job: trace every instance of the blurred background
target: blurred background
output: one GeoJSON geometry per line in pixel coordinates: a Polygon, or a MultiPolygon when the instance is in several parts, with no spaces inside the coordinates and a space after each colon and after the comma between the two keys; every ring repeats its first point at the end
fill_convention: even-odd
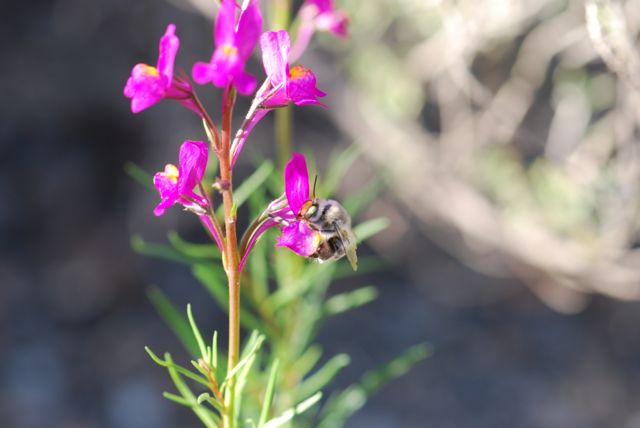
{"type": "MultiPolygon", "coordinates": [[[[381,296],[372,304],[330,320],[319,337],[328,353],[347,352],[354,362],[337,378],[337,388],[417,342],[431,342],[435,354],[383,390],[349,421],[348,427],[640,427],[640,231],[639,59],[640,2],[533,0],[335,0],[351,17],[349,39],[341,40],[321,33],[300,61],[315,71],[329,107],[295,109],[295,149],[311,148],[323,172],[331,151],[357,143],[363,154],[342,183],[341,194],[356,192],[373,179],[383,179],[384,191],[359,221],[385,214],[392,225],[362,249],[388,260],[389,269],[357,280],[378,285],[381,296]]],[[[223,328],[226,319],[186,268],[134,254],[129,244],[132,233],[160,243],[172,227],[196,242],[206,240],[197,223],[176,209],[159,219],[151,214],[158,198],[123,172],[129,160],[152,172],[174,160],[181,140],[203,138],[201,126],[189,112],[167,101],[134,117],[121,91],[134,63],[155,63],[158,40],[169,21],[175,23],[182,43],[176,64],[188,71],[195,61],[208,59],[212,49],[211,0],[158,0],[4,2],[0,19],[2,102],[0,106],[0,251],[0,427],[130,428],[197,427],[197,420],[187,411],[161,398],[162,390],[172,390],[165,372],[151,363],[142,346],[168,350],[184,359],[182,348],[147,300],[147,285],[156,284],[181,305],[192,302],[204,329],[223,328]]],[[[238,167],[240,176],[252,171],[251,159],[275,156],[271,116],[257,127],[238,167]]],[[[199,91],[213,113],[219,104],[218,91],[205,87],[199,91]]],[[[257,57],[248,68],[263,76],[257,57]]],[[[245,112],[249,100],[241,100],[237,112],[245,112]]]]}

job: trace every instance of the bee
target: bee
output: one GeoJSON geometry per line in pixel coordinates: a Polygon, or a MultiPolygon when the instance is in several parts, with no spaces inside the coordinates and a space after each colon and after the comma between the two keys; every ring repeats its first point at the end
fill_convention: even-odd
{"type": "MultiPolygon", "coordinates": [[[[319,232],[321,239],[320,243],[316,252],[310,256],[322,262],[326,261],[337,260],[346,255],[354,271],[357,271],[357,253],[356,255],[357,242],[356,237],[351,227],[351,219],[345,208],[337,201],[329,199],[321,199],[313,197],[314,199],[307,201],[301,210],[299,216],[303,219],[314,229],[319,232]]],[[[315,192],[315,182],[314,184],[314,194],[315,192]]]]}

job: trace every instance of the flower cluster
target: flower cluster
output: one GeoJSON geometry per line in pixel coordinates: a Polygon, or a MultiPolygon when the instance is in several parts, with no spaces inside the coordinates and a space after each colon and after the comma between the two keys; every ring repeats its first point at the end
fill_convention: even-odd
{"type": "MultiPolygon", "coordinates": [[[[124,88],[124,95],[131,100],[131,111],[136,114],[165,99],[175,100],[203,118],[212,149],[203,141],[186,141],[180,146],[178,166],[167,164],[163,170],[155,174],[153,181],[161,200],[154,210],[155,216],[162,216],[169,207],[177,204],[198,216],[222,252],[227,252],[226,231],[217,218],[213,205],[214,194],[202,183],[211,152],[216,155],[220,164],[233,168],[253,128],[269,111],[292,104],[325,106],[317,99],[326,95],[317,88],[316,76],[310,69],[300,65],[291,65],[305,50],[314,31],[327,31],[344,38],[348,21],[345,15],[334,8],[331,0],[306,0],[299,12],[300,26],[293,49],[290,34],[286,30],[262,32],[263,21],[258,0],[245,0],[240,8],[234,0],[221,0],[214,27],[214,48],[210,62],[196,62],[192,68],[192,80],[199,85],[211,84],[224,90],[222,118],[231,111],[235,92],[247,96],[255,93],[251,107],[243,123],[231,142],[225,129],[221,132],[198,98],[188,76],[183,71],[179,76],[174,73],[174,65],[180,44],[175,24],[169,24],[160,40],[158,60],[155,66],[140,64],[134,66],[124,88]],[[262,62],[266,77],[257,91],[257,78],[244,70],[258,42],[262,52],[262,62]]],[[[257,220],[241,251],[238,269],[242,269],[248,255],[257,239],[270,227],[279,226],[283,232],[276,245],[284,246],[305,257],[312,256],[318,249],[321,238],[318,232],[300,219],[300,211],[309,198],[309,184],[305,159],[299,154],[294,154],[285,171],[285,195],[271,203],[261,218],[257,220]]],[[[230,187],[230,178],[219,177],[213,187],[222,193],[230,187]]]]}
{"type": "Polygon", "coordinates": [[[158,61],[155,67],[145,64],[137,64],[133,69],[124,89],[124,95],[131,99],[131,109],[133,113],[138,113],[166,98],[178,100],[187,107],[199,113],[193,102],[193,94],[191,85],[184,80],[174,76],[174,63],[180,43],[175,33],[176,26],[170,23],[160,41],[158,61]]]}
{"type": "Polygon", "coordinates": [[[236,20],[236,5],[234,0],[222,0],[216,20],[214,38],[216,48],[209,63],[199,62],[194,65],[192,74],[195,81],[199,84],[213,83],[217,87],[224,88],[232,82],[241,95],[249,95],[254,91],[257,83],[255,77],[245,72],[244,68],[260,36],[262,25],[262,19],[257,0],[251,0],[242,11],[236,20]]]}
{"type": "MultiPolygon", "coordinates": [[[[357,265],[356,242],[346,210],[336,201],[316,198],[311,196],[306,161],[301,154],[295,152],[284,168],[284,194],[267,205],[262,214],[252,221],[239,241],[237,226],[238,192],[234,192],[233,169],[255,126],[271,111],[289,106],[325,105],[318,100],[326,95],[318,89],[316,77],[312,70],[296,63],[306,48],[314,31],[326,30],[340,36],[345,36],[347,21],[344,14],[334,9],[331,0],[306,0],[299,11],[299,29],[293,39],[286,30],[264,32],[259,0],[243,0],[241,7],[233,0],[219,0],[219,9],[215,21],[213,35],[214,48],[209,62],[196,62],[191,69],[191,77],[182,71],[175,73],[175,62],[180,44],[175,24],[169,24],[160,40],[157,65],[138,64],[134,66],[124,88],[124,95],[131,100],[131,112],[138,113],[165,99],[175,100],[198,116],[203,123],[207,141],[185,140],[179,148],[177,164],[168,164],[152,178],[161,199],[153,211],[156,216],[162,216],[175,204],[196,215],[221,252],[222,267],[226,276],[229,320],[226,374],[218,380],[216,335],[211,348],[204,344],[190,312],[189,320],[201,354],[197,364],[198,373],[188,377],[206,384],[213,395],[205,393],[198,396],[198,406],[202,396],[210,408],[192,406],[206,426],[239,427],[240,389],[243,382],[241,366],[256,355],[241,357],[240,344],[242,270],[258,239],[272,227],[281,230],[275,246],[288,248],[298,255],[323,261],[335,260],[346,256],[355,271],[357,265]],[[209,85],[222,89],[222,102],[219,114],[210,114],[196,93],[192,81],[199,85],[209,85]],[[233,133],[233,111],[238,94],[253,97],[250,107],[240,127],[233,133]],[[248,62],[259,44],[265,80],[246,72],[248,62]],[[209,162],[216,164],[217,176],[207,176],[209,162]]],[[[257,338],[250,354],[260,347],[257,338]]],[[[181,367],[179,373],[186,376],[189,371],[181,367]]],[[[262,411],[261,421],[268,415],[262,411]]],[[[276,418],[260,426],[282,419],[276,418]]],[[[156,362],[161,360],[150,353],[156,362]]]]}

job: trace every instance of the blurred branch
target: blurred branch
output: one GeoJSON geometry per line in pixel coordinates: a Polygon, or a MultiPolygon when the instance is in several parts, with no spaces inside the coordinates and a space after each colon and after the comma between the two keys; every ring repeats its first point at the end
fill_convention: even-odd
{"type": "MultiPolygon", "coordinates": [[[[488,7],[486,2],[402,2],[402,6],[382,1],[367,12],[370,17],[387,10],[390,29],[402,28],[402,38],[390,30],[382,40],[368,38],[370,22],[360,22],[360,31],[353,35],[351,55],[356,58],[349,83],[331,91],[343,95],[329,110],[340,127],[362,145],[364,154],[387,170],[395,194],[424,225],[424,230],[438,243],[468,264],[487,273],[518,276],[544,301],[559,311],[573,312],[582,308],[589,293],[599,293],[621,299],[640,299],[640,250],[633,247],[639,236],[638,211],[640,205],[637,130],[639,108],[636,87],[638,56],[632,41],[636,35],[625,25],[623,5],[607,1],[571,2],[551,1],[504,1],[504,7],[488,7]],[[392,58],[381,66],[361,58],[369,46],[392,58]],[[616,91],[616,77],[593,66],[600,58],[627,83],[626,89],[616,91]],[[424,22],[434,23],[426,30],[413,15],[419,7],[424,22]],[[386,94],[387,100],[376,99],[373,82],[386,94]],[[422,88],[422,99],[416,104],[416,88],[422,88]],[[436,112],[425,120],[426,105],[436,112]],[[399,99],[391,106],[386,103],[395,96],[399,99]],[[386,70],[374,78],[377,68],[386,70]]],[[[625,10],[638,10],[638,1],[629,1],[625,10]]]]}

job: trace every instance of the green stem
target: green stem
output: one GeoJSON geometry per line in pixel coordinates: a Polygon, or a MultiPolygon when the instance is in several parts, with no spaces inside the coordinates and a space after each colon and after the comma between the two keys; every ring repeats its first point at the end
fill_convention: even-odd
{"type": "Polygon", "coordinates": [[[272,13],[271,18],[271,30],[289,29],[288,28],[290,22],[291,0],[272,0],[270,9],[272,13]]]}
{"type": "MultiPolygon", "coordinates": [[[[234,207],[231,159],[231,138],[232,116],[235,99],[235,92],[233,86],[228,86],[225,90],[224,95],[222,117],[221,142],[219,155],[220,165],[220,188],[223,200],[225,227],[225,268],[228,279],[229,299],[229,337],[227,373],[231,372],[238,362],[239,357],[240,317],[240,287],[239,258],[236,225],[236,216],[234,207]]],[[[226,410],[223,420],[224,428],[235,428],[235,376],[228,380],[226,410]]]]}

